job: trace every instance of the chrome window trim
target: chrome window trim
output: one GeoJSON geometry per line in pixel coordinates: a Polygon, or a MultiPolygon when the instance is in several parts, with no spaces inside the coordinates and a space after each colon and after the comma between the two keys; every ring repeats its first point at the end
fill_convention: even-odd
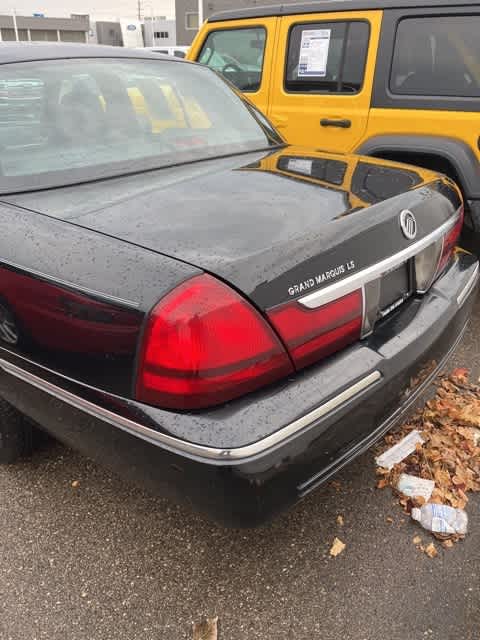
{"type": "Polygon", "coordinates": [[[362,287],[373,280],[380,278],[386,274],[411,258],[450,231],[457,221],[460,214],[460,208],[452,217],[428,235],[397,253],[377,263],[326,287],[298,299],[299,303],[306,308],[313,309],[321,306],[348,294],[362,287]]]}
{"type": "Polygon", "coordinates": [[[189,442],[157,431],[110,411],[57,386],[5,360],[0,358],[0,368],[9,374],[66,403],[71,406],[153,444],[161,446],[173,452],[181,452],[197,458],[220,461],[226,463],[248,459],[258,455],[279,445],[288,438],[309,427],[316,421],[339,407],[379,381],[383,377],[379,371],[375,370],[318,407],[301,417],[262,439],[251,444],[235,448],[215,448],[189,442]]]}

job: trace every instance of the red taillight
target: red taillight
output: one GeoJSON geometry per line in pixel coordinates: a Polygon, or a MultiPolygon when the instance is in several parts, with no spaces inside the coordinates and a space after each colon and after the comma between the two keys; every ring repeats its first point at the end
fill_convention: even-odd
{"type": "Polygon", "coordinates": [[[144,335],[139,361],[136,395],[139,400],[162,407],[178,409],[195,409],[219,404],[251,391],[287,375],[293,371],[291,362],[279,340],[268,324],[252,306],[233,290],[211,276],[204,274],[190,279],[165,296],[152,311],[144,335]]]}
{"type": "Polygon", "coordinates": [[[269,319],[285,343],[296,367],[302,368],[335,352],[360,338],[362,323],[362,292],[358,290],[316,309],[308,309],[293,301],[271,310],[268,314],[269,319]]]}
{"type": "Polygon", "coordinates": [[[464,219],[464,210],[462,205],[459,211],[459,216],[457,221],[450,231],[446,235],[443,242],[443,246],[442,255],[437,270],[437,274],[441,273],[447,264],[453,252],[461,233],[464,219]]]}

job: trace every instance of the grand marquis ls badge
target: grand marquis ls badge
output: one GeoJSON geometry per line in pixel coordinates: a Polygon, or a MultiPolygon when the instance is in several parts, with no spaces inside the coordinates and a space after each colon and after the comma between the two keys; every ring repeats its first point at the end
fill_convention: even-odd
{"type": "Polygon", "coordinates": [[[400,224],[402,231],[404,235],[407,239],[412,240],[416,237],[417,233],[417,224],[416,219],[413,213],[409,210],[406,209],[400,212],[400,224]]]}

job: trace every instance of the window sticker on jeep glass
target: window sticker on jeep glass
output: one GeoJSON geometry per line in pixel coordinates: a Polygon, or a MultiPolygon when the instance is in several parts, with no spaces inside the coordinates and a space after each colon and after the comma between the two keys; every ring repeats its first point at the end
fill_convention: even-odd
{"type": "Polygon", "coordinates": [[[328,28],[318,30],[303,30],[300,48],[299,64],[298,73],[298,77],[325,77],[326,73],[331,32],[328,28]]]}
{"type": "Polygon", "coordinates": [[[285,82],[286,91],[304,93],[314,92],[337,93],[358,93],[362,86],[369,39],[369,24],[364,21],[353,21],[349,22],[316,23],[296,25],[290,31],[285,82]]]}
{"type": "Polygon", "coordinates": [[[240,91],[251,92],[257,91],[260,87],[266,39],[266,30],[262,27],[254,27],[254,28],[226,29],[210,32],[201,51],[197,61],[214,69],[235,85],[240,91]]]}
{"type": "Polygon", "coordinates": [[[464,97],[480,97],[480,16],[463,16],[407,18],[401,21],[398,26],[390,82],[390,90],[396,94],[464,97]]]}

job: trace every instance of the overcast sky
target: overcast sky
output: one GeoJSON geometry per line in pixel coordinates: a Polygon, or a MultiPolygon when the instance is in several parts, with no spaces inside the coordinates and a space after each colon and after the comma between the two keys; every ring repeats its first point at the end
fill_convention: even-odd
{"type": "MultiPolygon", "coordinates": [[[[137,0],[84,0],[80,2],[76,0],[0,0],[0,14],[10,14],[14,8],[18,15],[31,15],[35,13],[43,13],[47,17],[68,17],[72,13],[88,14],[93,17],[102,19],[123,18],[137,18],[137,0]]],[[[160,16],[164,15],[168,18],[174,18],[174,0],[141,0],[142,14],[150,16],[153,8],[153,15],[160,16]]]]}

